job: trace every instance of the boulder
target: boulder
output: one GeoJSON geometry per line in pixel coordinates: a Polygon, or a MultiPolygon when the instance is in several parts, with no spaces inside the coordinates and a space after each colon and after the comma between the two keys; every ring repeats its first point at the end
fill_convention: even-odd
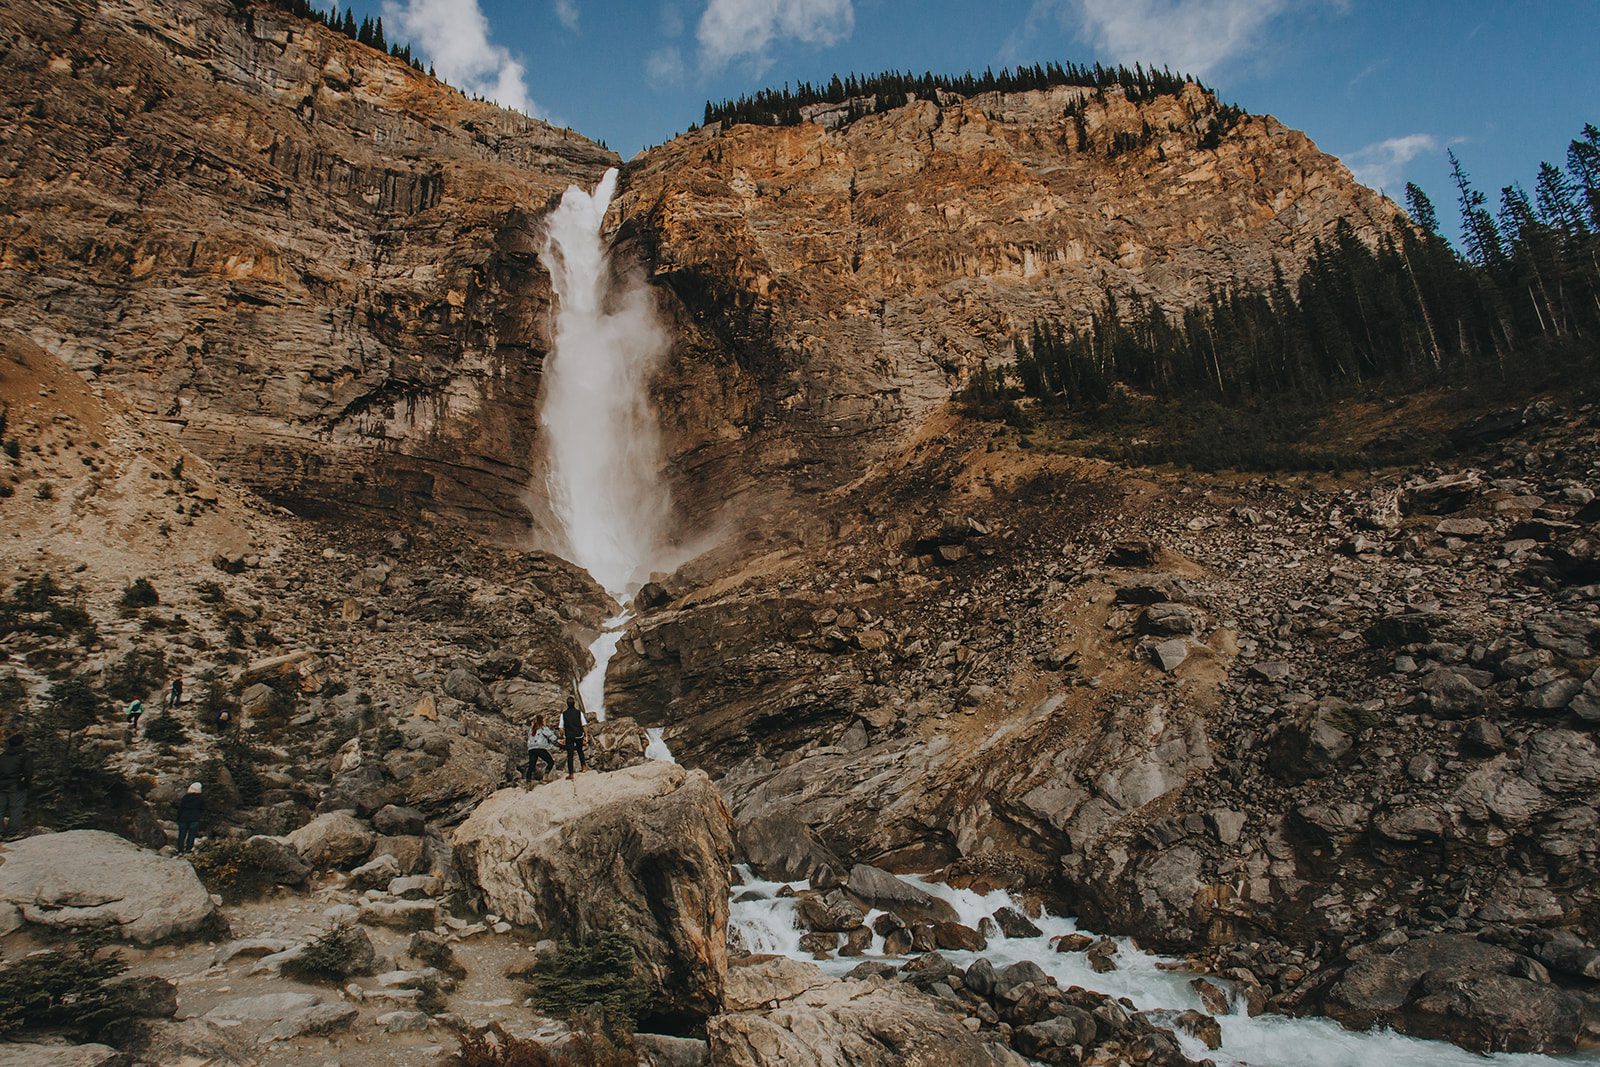
{"type": "Polygon", "coordinates": [[[0,1045],[0,1067],[125,1067],[131,1062],[130,1057],[109,1046],[98,1044],[71,1045],[47,1043],[16,1042],[0,1045]]]}
{"type": "Polygon", "coordinates": [[[1343,722],[1326,708],[1317,708],[1297,719],[1285,724],[1275,737],[1270,749],[1272,772],[1282,780],[1292,782],[1326,775],[1343,764],[1350,754],[1353,744],[1351,736],[1341,726],[1343,722]]]}
{"type": "Polygon", "coordinates": [[[715,786],[705,774],[665,762],[652,761],[614,772],[584,774],[573,784],[562,779],[530,790],[506,789],[485,800],[453,834],[457,866],[465,883],[480,894],[487,907],[514,922],[581,939],[611,928],[631,931],[641,971],[654,990],[653,1014],[664,1018],[703,1019],[720,1011],[726,967],[726,933],[733,848],[729,817],[715,786]]]}
{"type": "Polygon", "coordinates": [[[376,837],[372,830],[345,811],[324,813],[288,835],[287,840],[307,862],[318,868],[349,868],[359,863],[371,853],[376,837]]]}
{"type": "Polygon", "coordinates": [[[719,1067],[845,1067],[1020,1067],[1026,1061],[1002,1046],[987,1044],[931,998],[901,984],[829,978],[815,967],[787,960],[754,958],[733,964],[729,970],[729,1007],[739,1012],[713,1017],[706,1026],[711,1062],[719,1067]]]}
{"type": "Polygon", "coordinates": [[[865,909],[838,888],[824,893],[810,891],[799,894],[796,899],[797,920],[806,929],[819,932],[845,932],[861,926],[865,915],[865,909]]]}
{"type": "MultiPolygon", "coordinates": [[[[601,771],[619,770],[645,762],[648,758],[646,752],[650,743],[647,729],[635,719],[624,717],[614,717],[605,721],[590,724],[586,736],[585,754],[591,769],[601,771]]],[[[557,761],[564,766],[564,755],[557,753],[557,761]]]]}
{"type": "Polygon", "coordinates": [[[940,949],[978,952],[987,947],[987,939],[976,930],[957,922],[942,922],[934,924],[935,941],[940,949]]]}
{"type": "Polygon", "coordinates": [[[423,813],[413,808],[390,804],[379,809],[372,818],[373,827],[380,834],[389,836],[420,835],[425,832],[426,822],[423,813]]]}
{"type": "Polygon", "coordinates": [[[1119,604],[1141,606],[1163,603],[1182,603],[1192,598],[1193,593],[1187,583],[1171,574],[1158,573],[1145,575],[1118,583],[1114,592],[1115,602],[1119,604]]]}
{"type": "Polygon", "coordinates": [[[220,1025],[210,1020],[199,1018],[192,1018],[181,1021],[149,1020],[141,1022],[136,1040],[140,1062],[152,1064],[203,1064],[207,1067],[226,1067],[230,1065],[248,1065],[256,1062],[248,1041],[236,1033],[237,1027],[220,1025]]]}
{"type": "Polygon", "coordinates": [[[856,864],[850,871],[847,881],[847,891],[868,908],[892,912],[908,922],[953,923],[959,921],[959,915],[953,905],[922,890],[886,871],[866,864],[856,864]]]}
{"type": "Polygon", "coordinates": [[[1553,793],[1591,793],[1600,782],[1600,748],[1587,734],[1565,729],[1550,729],[1536,734],[1528,740],[1523,749],[1522,775],[1546,791],[1553,793]]]}
{"type": "Polygon", "coordinates": [[[1422,689],[1428,709],[1435,717],[1457,719],[1478,715],[1486,709],[1486,698],[1484,692],[1461,672],[1448,669],[1441,669],[1430,672],[1423,680],[1422,689]]]}
{"type": "Polygon", "coordinates": [[[113,834],[93,829],[34,836],[8,845],[0,857],[0,906],[13,905],[26,923],[63,930],[104,929],[125,940],[145,945],[217,930],[221,923],[209,894],[187,861],[157,855],[113,834]]]}
{"type": "Polygon", "coordinates": [[[1403,488],[1400,499],[1401,510],[1407,515],[1438,515],[1454,513],[1467,506],[1482,488],[1480,476],[1471,470],[1443,475],[1435,480],[1413,483],[1403,488]]]}
{"type": "Polygon", "coordinates": [[[1383,1024],[1416,1036],[1447,1040],[1478,1051],[1572,1051],[1584,1027],[1586,1000],[1577,994],[1537,979],[1538,963],[1506,947],[1485,943],[1468,934],[1447,934],[1411,940],[1386,956],[1365,957],[1347,970],[1330,989],[1325,1006],[1330,1016],[1360,1030],[1383,1024]]]}
{"type": "Polygon", "coordinates": [[[286,1015],[262,1032],[260,1040],[264,1043],[289,1040],[306,1036],[319,1036],[334,1033],[348,1028],[358,1016],[358,1009],[353,1005],[342,1003],[321,1004],[286,1015]]]}
{"type": "Polygon", "coordinates": [[[811,880],[819,866],[825,865],[834,870],[843,870],[843,865],[835,854],[822,845],[806,824],[787,811],[753,816],[736,824],[735,837],[740,852],[756,871],[767,878],[782,881],[811,880]]]}
{"type": "Polygon", "coordinates": [[[387,886],[394,880],[401,876],[400,864],[396,858],[390,855],[381,855],[351,870],[349,885],[351,889],[358,891],[387,886]]]}
{"type": "Polygon", "coordinates": [[[1178,669],[1188,658],[1190,649],[1187,641],[1181,637],[1175,637],[1149,645],[1148,653],[1152,661],[1164,672],[1169,673],[1178,669]]]}
{"type": "Polygon", "coordinates": [[[432,901],[424,900],[376,900],[361,905],[358,914],[359,921],[365,925],[379,926],[406,931],[415,931],[433,928],[438,918],[438,905],[432,901]]]}
{"type": "Polygon", "coordinates": [[[481,680],[469,670],[459,667],[448,671],[441,686],[446,695],[469,704],[478,704],[484,701],[486,694],[485,688],[481,680]]]}
{"type": "Polygon", "coordinates": [[[634,1035],[635,1045],[644,1056],[649,1067],[705,1067],[709,1061],[709,1049],[706,1041],[700,1039],[643,1033],[634,1035]]]}
{"type": "Polygon", "coordinates": [[[1185,605],[1168,602],[1157,602],[1145,608],[1136,621],[1135,628],[1136,632],[1153,636],[1172,637],[1197,634],[1201,628],[1202,618],[1198,611],[1185,605]]]}
{"type": "Polygon", "coordinates": [[[1041,936],[1042,932],[1039,927],[1020,911],[1010,906],[1002,906],[992,916],[999,930],[1008,938],[1028,938],[1041,936]]]}

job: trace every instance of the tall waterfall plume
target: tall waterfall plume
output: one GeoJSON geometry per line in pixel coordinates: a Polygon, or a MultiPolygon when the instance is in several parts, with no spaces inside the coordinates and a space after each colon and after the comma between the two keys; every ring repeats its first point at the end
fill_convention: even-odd
{"type": "Polygon", "coordinates": [[[671,498],[662,476],[663,461],[659,429],[649,390],[650,378],[670,347],[670,339],[656,317],[652,296],[640,277],[614,268],[602,237],[602,223],[617,186],[618,171],[610,169],[592,193],[571,185],[549,218],[541,259],[552,278],[557,304],[553,348],[545,366],[539,417],[547,452],[547,489],[552,512],[562,527],[567,557],[587,570],[612,596],[623,602],[664,559],[671,498]]]}

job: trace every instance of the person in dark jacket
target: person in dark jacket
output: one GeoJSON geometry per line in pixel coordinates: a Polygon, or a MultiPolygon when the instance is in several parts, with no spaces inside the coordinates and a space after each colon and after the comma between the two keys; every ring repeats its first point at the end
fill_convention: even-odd
{"type": "Polygon", "coordinates": [[[13,733],[7,739],[4,751],[0,753],[0,833],[7,837],[19,836],[25,829],[25,807],[33,773],[33,761],[21,733],[13,733]]]}
{"type": "Polygon", "coordinates": [[[166,704],[169,708],[181,705],[184,685],[183,675],[179,674],[172,679],[168,692],[166,704]]]}
{"type": "Polygon", "coordinates": [[[196,782],[191,784],[178,802],[176,816],[178,831],[177,852],[183,854],[194,848],[204,814],[204,801],[201,783],[196,782]]]}
{"type": "Polygon", "coordinates": [[[567,759],[569,781],[573,779],[575,774],[574,759],[575,755],[579,768],[587,769],[584,747],[585,723],[583,712],[578,708],[573,697],[569,697],[561,719],[567,759]]]}

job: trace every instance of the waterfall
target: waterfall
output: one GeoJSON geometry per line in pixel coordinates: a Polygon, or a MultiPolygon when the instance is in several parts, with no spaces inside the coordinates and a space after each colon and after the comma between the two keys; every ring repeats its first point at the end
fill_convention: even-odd
{"type": "Polygon", "coordinates": [[[649,392],[651,378],[670,348],[670,338],[657,320],[651,292],[638,276],[614,270],[600,230],[615,191],[619,172],[609,169],[592,194],[571,185],[550,217],[540,258],[551,275],[557,303],[554,344],[544,370],[539,418],[548,454],[546,485],[552,511],[562,526],[568,558],[588,571],[613,597],[623,602],[645,580],[664,549],[672,502],[662,477],[663,462],[659,428],[649,392]]]}
{"type": "MultiPolygon", "coordinates": [[[[625,604],[654,569],[668,565],[671,498],[661,473],[664,465],[659,428],[650,393],[651,378],[670,348],[670,338],[657,319],[652,295],[640,276],[615,268],[602,235],[604,218],[617,188],[618,170],[609,169],[592,193],[571,185],[549,217],[540,259],[550,274],[556,300],[554,343],[544,368],[538,417],[547,455],[545,484],[551,511],[561,528],[563,555],[586,570],[617,602],[625,604]]],[[[589,712],[603,721],[605,672],[630,615],[626,610],[608,622],[591,648],[596,664],[579,686],[589,712]]]]}

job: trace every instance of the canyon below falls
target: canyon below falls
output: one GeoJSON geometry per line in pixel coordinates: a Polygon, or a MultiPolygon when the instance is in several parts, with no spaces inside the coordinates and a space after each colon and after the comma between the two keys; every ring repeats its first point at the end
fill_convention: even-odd
{"type": "Polygon", "coordinates": [[[33,835],[0,845],[0,974],[90,928],[114,942],[146,1009],[91,1040],[70,1026],[0,1029],[0,1064],[449,1063],[459,1036],[491,1032],[567,1055],[592,1036],[528,998],[527,968],[589,937],[626,930],[647,995],[622,1063],[743,1065],[1555,1063],[1588,1061],[1600,1045],[1600,410],[1542,394],[1447,419],[1426,397],[1354,404],[1327,423],[1329,437],[1454,440],[1451,461],[1272,475],[1139,465],[964,409],[959,396],[1038,321],[1083,322],[1112,290],[1180,311],[1217,289],[1293,276],[1337,232],[1371,243],[1413,225],[1398,207],[1271,116],[1235,113],[1197,83],[1154,95],[1071,86],[921,99],[863,114],[815,104],[798,125],[708,124],[626,161],[580,134],[492,106],[277,5],[249,0],[0,0],[0,723],[15,730],[83,685],[100,712],[63,729],[94,774],[47,797],[33,835]],[[554,722],[580,681],[591,712],[586,773],[522,787],[529,722],[554,722]],[[577,352],[616,353],[623,338],[640,374],[589,419],[577,352]],[[192,780],[204,782],[208,816],[193,866],[170,849],[173,808],[192,780]],[[126,731],[121,707],[138,696],[155,710],[174,675],[188,693],[161,743],[126,731]],[[359,943],[338,982],[306,979],[303,961],[332,930],[359,943]],[[597,557],[573,512],[606,496],[586,521],[633,538],[597,557]]]}

